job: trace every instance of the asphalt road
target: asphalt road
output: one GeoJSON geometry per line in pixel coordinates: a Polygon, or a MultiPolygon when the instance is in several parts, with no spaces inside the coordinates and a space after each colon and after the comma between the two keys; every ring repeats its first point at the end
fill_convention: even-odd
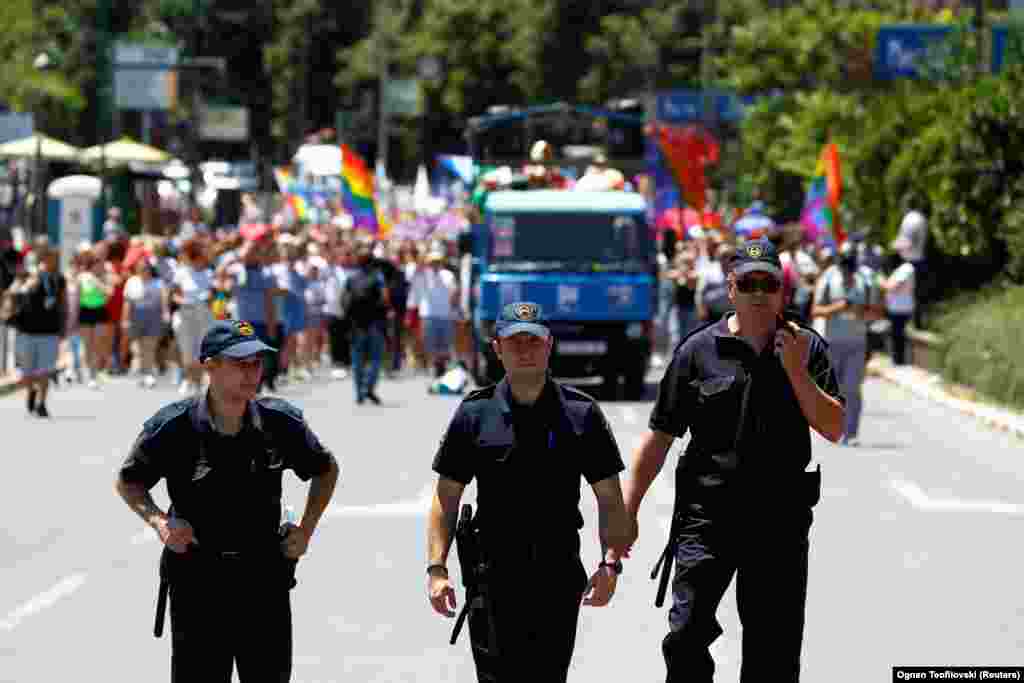
{"type": "MultiPolygon", "coordinates": [[[[1024,585],[1020,580],[1020,530],[1024,515],[1024,443],[885,383],[868,380],[862,449],[839,448],[816,439],[814,454],[823,467],[824,489],[814,525],[803,666],[804,680],[839,683],[889,680],[892,665],[1024,665],[1024,585]]],[[[145,392],[121,378],[99,393],[76,387],[53,394],[50,404],[54,418],[47,423],[24,415],[22,394],[0,400],[0,428],[5,475],[0,482],[0,681],[22,683],[87,680],[109,683],[168,680],[170,640],[151,637],[159,543],[114,494],[113,476],[144,419],[177,396],[170,387],[145,392]]],[[[294,600],[296,645],[293,682],[475,682],[466,636],[454,648],[446,644],[452,623],[434,615],[425,599],[425,508],[432,479],[429,462],[458,398],[427,396],[423,377],[382,383],[383,407],[355,406],[350,382],[319,381],[285,388],[282,395],[298,404],[341,462],[342,475],[335,499],[300,569],[294,600]]],[[[641,511],[641,537],[610,608],[583,610],[571,681],[663,681],[660,642],[666,628],[666,614],[653,608],[655,585],[647,577],[665,538],[673,494],[670,476],[679,443],[641,511]]],[[[731,589],[718,614],[726,633],[713,646],[720,682],[738,681],[741,633],[731,589]]],[[[626,460],[646,427],[650,402],[603,404],[626,460]]],[[[584,494],[584,562],[589,568],[598,562],[595,504],[588,491],[584,494]]],[[[293,479],[287,489],[287,501],[301,510],[305,487],[293,479]]],[[[161,483],[157,500],[167,500],[161,483]]]]}

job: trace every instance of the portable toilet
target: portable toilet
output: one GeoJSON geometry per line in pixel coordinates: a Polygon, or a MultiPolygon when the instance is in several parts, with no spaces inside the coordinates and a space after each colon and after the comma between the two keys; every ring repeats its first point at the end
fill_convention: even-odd
{"type": "Polygon", "coordinates": [[[51,244],[60,247],[62,269],[66,269],[81,243],[99,241],[104,218],[100,202],[102,183],[98,177],[83,175],[71,175],[54,180],[48,187],[48,230],[51,244]]]}

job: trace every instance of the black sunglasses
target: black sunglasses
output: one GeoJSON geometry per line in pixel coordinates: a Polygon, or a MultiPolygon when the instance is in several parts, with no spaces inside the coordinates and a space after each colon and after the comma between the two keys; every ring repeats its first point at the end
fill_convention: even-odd
{"type": "Polygon", "coordinates": [[[782,288],[782,283],[778,280],[774,278],[768,278],[764,279],[756,278],[742,278],[737,280],[736,285],[739,292],[746,294],[750,294],[759,291],[768,294],[773,294],[778,292],[782,288]]]}

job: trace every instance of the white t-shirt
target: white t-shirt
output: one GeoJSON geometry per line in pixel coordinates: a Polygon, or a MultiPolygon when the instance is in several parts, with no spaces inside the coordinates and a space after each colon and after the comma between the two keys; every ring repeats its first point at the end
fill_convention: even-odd
{"type": "Polygon", "coordinates": [[[413,279],[407,303],[408,308],[418,308],[420,317],[425,318],[454,319],[454,311],[451,303],[451,296],[457,287],[456,279],[453,273],[447,269],[435,270],[429,266],[420,270],[413,279]]]}
{"type": "Polygon", "coordinates": [[[890,313],[901,315],[910,315],[914,313],[915,307],[915,270],[913,264],[904,261],[890,276],[890,282],[898,283],[896,288],[889,290],[886,294],[885,300],[886,310],[890,313]]]}
{"type": "Polygon", "coordinates": [[[911,210],[903,217],[899,231],[899,237],[904,238],[911,244],[906,253],[907,260],[912,262],[924,260],[925,246],[927,234],[927,222],[923,214],[915,210],[911,210]]]}
{"type": "Polygon", "coordinates": [[[159,309],[162,305],[162,295],[164,287],[163,282],[158,278],[151,278],[145,282],[140,276],[136,275],[129,278],[125,285],[124,294],[125,299],[129,301],[135,306],[146,310],[159,309]]]}
{"type": "Polygon", "coordinates": [[[212,278],[212,272],[209,268],[196,271],[191,266],[181,265],[175,272],[173,284],[180,288],[184,299],[183,305],[195,305],[204,303],[208,301],[213,283],[212,278]]]}
{"type": "Polygon", "coordinates": [[[325,295],[324,314],[331,315],[337,317],[342,317],[343,313],[340,306],[342,302],[348,275],[344,269],[338,265],[329,265],[322,270],[325,278],[325,295]]]}

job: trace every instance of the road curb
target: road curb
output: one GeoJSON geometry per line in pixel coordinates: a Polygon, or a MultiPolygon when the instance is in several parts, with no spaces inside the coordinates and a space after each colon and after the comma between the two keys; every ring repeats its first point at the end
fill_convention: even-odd
{"type": "MultiPolygon", "coordinates": [[[[877,377],[908,390],[913,394],[951,408],[980,420],[991,427],[1014,435],[1018,438],[1024,439],[1024,416],[1005,408],[959,397],[953,394],[949,385],[938,375],[913,366],[892,366],[885,362],[873,362],[868,365],[868,374],[877,377]]],[[[959,388],[959,390],[970,395],[975,393],[968,388],[959,388]]]]}

